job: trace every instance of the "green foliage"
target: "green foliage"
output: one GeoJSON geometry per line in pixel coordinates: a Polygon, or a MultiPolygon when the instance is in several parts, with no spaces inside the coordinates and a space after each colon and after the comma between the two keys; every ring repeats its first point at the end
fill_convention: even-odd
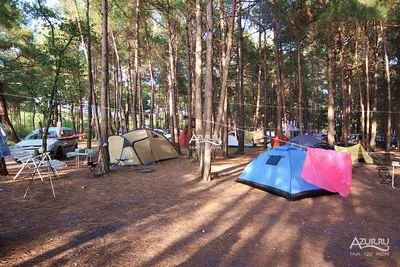
{"type": "Polygon", "coordinates": [[[0,3],[0,30],[3,26],[4,27],[8,29],[15,28],[17,28],[21,22],[22,18],[21,10],[17,7],[17,1],[13,0],[2,0],[0,3]]]}

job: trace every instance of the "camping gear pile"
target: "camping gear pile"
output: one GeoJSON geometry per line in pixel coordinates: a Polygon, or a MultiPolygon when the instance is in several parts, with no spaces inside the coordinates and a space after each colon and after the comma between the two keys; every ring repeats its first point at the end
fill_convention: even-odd
{"type": "Polygon", "coordinates": [[[279,146],[267,151],[260,155],[250,163],[239,177],[237,181],[266,191],[276,195],[284,197],[290,200],[296,200],[304,198],[337,193],[345,197],[349,194],[352,181],[352,163],[362,155],[366,163],[372,163],[372,160],[359,144],[354,148],[334,148],[311,136],[304,135],[293,138],[284,146],[279,146]]]}

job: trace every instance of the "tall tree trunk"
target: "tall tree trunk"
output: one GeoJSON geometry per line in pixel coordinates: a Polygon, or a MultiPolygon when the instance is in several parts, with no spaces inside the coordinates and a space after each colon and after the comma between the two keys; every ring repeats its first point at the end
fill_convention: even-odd
{"type": "Polygon", "coordinates": [[[352,72],[353,71],[349,70],[347,75],[346,84],[347,90],[346,111],[346,115],[348,118],[346,122],[347,124],[347,129],[348,133],[351,133],[355,128],[354,114],[354,110],[355,102],[354,97],[349,97],[352,96],[353,96],[352,83],[352,72]]]}
{"type": "MultiPolygon", "coordinates": [[[[213,102],[212,104],[213,96],[213,44],[212,46],[213,38],[213,27],[212,0],[207,0],[207,5],[206,9],[207,17],[207,27],[206,50],[206,81],[205,85],[206,99],[205,105],[206,119],[206,123],[205,136],[212,136],[212,130],[213,102]]],[[[211,160],[212,148],[210,142],[206,142],[205,145],[204,162],[203,181],[211,181],[211,160]]]]}
{"type": "MultiPolygon", "coordinates": [[[[264,136],[267,136],[267,133],[269,124],[268,119],[269,119],[268,112],[268,85],[267,87],[268,81],[267,77],[268,73],[268,62],[267,45],[266,36],[267,34],[265,30],[263,35],[264,43],[263,64],[264,69],[263,82],[263,94],[264,116],[263,120],[264,132],[264,136]]],[[[269,129],[270,131],[269,136],[271,136],[271,129],[269,129]]],[[[265,137],[264,142],[266,142],[266,138],[265,137]]],[[[266,143],[263,145],[267,145],[266,143]]]]}
{"type": "Polygon", "coordinates": [[[170,98],[169,102],[170,106],[170,123],[173,125],[170,125],[171,133],[171,138],[176,149],[180,155],[179,136],[179,119],[177,116],[177,103],[176,98],[177,94],[176,89],[176,60],[174,55],[173,36],[173,31],[171,23],[171,17],[169,4],[169,0],[167,0],[166,3],[167,25],[168,31],[168,36],[169,70],[169,94],[170,98]]]}
{"type": "Polygon", "coordinates": [[[150,95],[150,129],[158,128],[157,127],[157,123],[154,123],[154,118],[155,92],[155,83],[153,73],[152,61],[151,54],[151,49],[148,38],[150,37],[148,32],[147,29],[147,25],[145,22],[146,45],[148,53],[148,64],[150,79],[151,92],[150,95]]]}
{"type": "Polygon", "coordinates": [[[17,133],[19,137],[21,133],[21,114],[20,105],[21,104],[17,103],[16,102],[14,111],[15,113],[15,117],[17,125],[17,133]]]}
{"type": "MultiPolygon", "coordinates": [[[[108,112],[107,108],[108,104],[108,0],[102,0],[102,73],[101,96],[101,110],[102,108],[101,117],[101,138],[104,142],[108,142],[108,112]]],[[[101,165],[100,167],[102,172],[106,173],[110,173],[109,162],[109,154],[107,145],[103,145],[100,149],[102,158],[101,159],[101,165]]]]}
{"type": "Polygon", "coordinates": [[[121,127],[121,119],[120,112],[121,108],[120,103],[121,88],[121,84],[119,82],[119,73],[120,65],[119,67],[120,60],[117,46],[113,30],[111,28],[110,32],[111,34],[111,38],[113,45],[114,51],[113,55],[114,55],[113,59],[113,64],[114,86],[114,113],[113,115],[114,119],[114,124],[117,135],[121,127]]]}
{"type": "Polygon", "coordinates": [[[391,134],[392,107],[391,90],[391,81],[389,64],[389,60],[387,52],[386,34],[382,20],[380,22],[380,26],[382,38],[382,42],[383,46],[385,62],[385,66],[387,85],[387,120],[386,141],[385,139],[386,143],[385,149],[386,147],[385,159],[389,161],[390,159],[391,134]]]}
{"type": "MultiPolygon", "coordinates": [[[[97,90],[96,83],[93,83],[93,92],[92,90],[93,96],[93,104],[94,110],[93,108],[94,113],[93,113],[95,121],[96,127],[96,138],[99,139],[101,138],[100,119],[99,111],[98,106],[99,108],[98,101],[98,94],[97,90]]],[[[97,71],[95,67],[93,70],[93,80],[95,81],[96,79],[97,71]]]]}
{"type": "MultiPolygon", "coordinates": [[[[203,109],[202,100],[202,10],[201,6],[202,2],[201,0],[196,0],[196,37],[195,60],[195,86],[196,94],[195,92],[196,97],[195,101],[196,105],[196,136],[203,135],[203,125],[202,116],[203,112],[202,107],[203,109]]],[[[202,157],[202,146],[198,141],[196,144],[196,149],[200,160],[199,175],[201,178],[203,175],[203,164],[201,159],[202,157]]]]}
{"type": "MultiPolygon", "coordinates": [[[[132,70],[132,63],[130,59],[128,61],[128,74],[129,86],[129,90],[128,88],[130,99],[129,97],[130,103],[128,106],[128,110],[130,110],[131,114],[132,117],[134,117],[135,115],[135,118],[133,118],[132,118],[132,122],[137,119],[136,118],[136,109],[132,106],[135,105],[136,107],[136,100],[133,98],[136,98],[135,90],[134,85],[133,86],[134,80],[132,70]]],[[[131,129],[135,129],[137,128],[129,128],[129,122],[128,125],[128,130],[131,129]]],[[[129,49],[128,47],[128,51],[130,51],[130,47],[129,49]]],[[[133,127],[133,123],[132,123],[132,127],[133,127]]],[[[131,54],[130,52],[128,53],[131,54]]]]}
{"type": "Polygon", "coordinates": [[[365,65],[366,85],[365,83],[366,89],[366,123],[365,134],[366,140],[365,138],[365,143],[369,148],[370,142],[370,94],[370,90],[369,71],[369,40],[366,41],[365,52],[365,65]]]}
{"type": "Polygon", "coordinates": [[[335,125],[334,102],[334,83],[333,60],[333,45],[332,26],[330,22],[328,22],[328,26],[326,28],[326,36],[327,58],[327,62],[328,66],[327,67],[328,89],[328,144],[333,145],[335,141],[334,133],[335,129],[335,125]]]}
{"type": "MultiPolygon", "coordinates": [[[[254,128],[257,128],[259,117],[260,102],[261,94],[261,86],[262,68],[262,64],[263,60],[262,53],[262,41],[261,43],[262,31],[261,26],[259,27],[258,38],[258,68],[257,87],[257,91],[256,108],[254,122],[254,128]]],[[[259,19],[259,23],[261,24],[261,19],[259,19]]]]}
{"type": "Polygon", "coordinates": [[[10,120],[8,115],[7,104],[4,94],[4,91],[3,84],[0,80],[0,115],[2,119],[2,122],[5,127],[6,132],[10,135],[9,141],[10,140],[16,143],[20,141],[20,139],[15,130],[10,120]]]}
{"type": "Polygon", "coordinates": [[[155,108],[154,109],[155,112],[154,117],[154,121],[155,119],[154,124],[155,128],[159,128],[159,109],[157,104],[155,104],[155,108]]]}
{"type": "Polygon", "coordinates": [[[228,104],[228,99],[229,95],[227,90],[227,92],[224,104],[224,115],[223,126],[224,124],[222,137],[221,139],[224,145],[223,149],[224,151],[223,153],[225,158],[229,157],[228,156],[229,150],[229,136],[228,138],[229,132],[229,124],[228,122],[229,118],[228,113],[229,109],[228,104]]]}
{"type": "Polygon", "coordinates": [[[170,129],[170,124],[169,119],[170,121],[169,110],[169,102],[168,87],[164,89],[164,108],[163,106],[164,112],[164,129],[170,129]]]}
{"type": "Polygon", "coordinates": [[[232,4],[231,6],[232,10],[230,16],[230,20],[227,41],[225,35],[225,14],[222,0],[220,0],[219,4],[221,12],[221,17],[220,21],[221,25],[221,58],[222,56],[221,63],[222,74],[221,89],[221,93],[219,101],[218,110],[215,123],[214,131],[214,135],[219,137],[220,128],[224,112],[224,103],[227,96],[228,77],[232,51],[233,35],[235,23],[236,0],[232,0],[232,4]],[[225,45],[226,47],[226,53],[225,50],[225,45]]]}
{"type": "Polygon", "coordinates": [[[155,82],[153,74],[153,69],[150,56],[149,54],[149,70],[151,87],[150,104],[150,129],[157,128],[157,122],[154,122],[154,117],[155,107],[154,109],[155,103],[155,82]]]}
{"type": "Polygon", "coordinates": [[[126,81],[127,85],[126,86],[125,97],[124,116],[124,128],[125,132],[128,132],[129,128],[129,116],[130,112],[131,96],[130,94],[132,90],[131,87],[131,79],[130,70],[129,66],[126,72],[125,70],[126,81]]]}
{"type": "MultiPolygon", "coordinates": [[[[47,151],[47,140],[48,132],[52,119],[54,112],[57,112],[57,104],[54,99],[57,99],[58,82],[60,75],[63,61],[62,58],[66,50],[70,44],[73,38],[71,36],[68,42],[62,49],[57,51],[58,53],[54,56],[56,57],[55,64],[56,69],[52,89],[50,96],[50,100],[48,106],[48,111],[46,115],[44,118],[45,120],[47,116],[47,121],[45,127],[44,133],[42,137],[42,152],[44,155],[47,151]]],[[[54,42],[55,39],[53,25],[49,21],[48,19],[46,20],[49,22],[49,26],[53,29],[51,32],[52,32],[53,48],[56,49],[54,42]]]]}
{"type": "MultiPolygon", "coordinates": [[[[83,133],[84,129],[83,131],[83,100],[82,97],[79,101],[79,133],[83,133]]],[[[60,120],[61,122],[61,117],[60,120]]]]}
{"type": "MultiPolygon", "coordinates": [[[[288,97],[287,93],[285,89],[283,75],[283,54],[282,42],[278,39],[278,58],[279,60],[278,64],[280,71],[280,75],[279,80],[280,86],[279,84],[280,91],[279,89],[281,100],[283,118],[282,135],[283,136],[285,136],[285,132],[283,132],[283,130],[287,129],[288,118],[287,114],[288,114],[286,107],[286,100],[288,97]]],[[[278,36],[280,36],[280,27],[278,24],[278,36]]],[[[289,87],[290,89],[290,77],[288,80],[289,87]]],[[[290,100],[293,97],[289,97],[290,100]]],[[[278,12],[279,10],[279,5],[278,7],[278,12]]],[[[289,61],[291,61],[290,58],[289,61]]]]}
{"type": "Polygon", "coordinates": [[[238,102],[238,129],[239,133],[237,154],[244,154],[244,137],[245,133],[244,120],[244,101],[243,78],[244,71],[243,60],[243,29],[241,23],[241,17],[242,11],[241,0],[238,0],[238,16],[237,20],[238,30],[238,84],[237,88],[238,102]]]}
{"type": "MultiPolygon", "coordinates": [[[[220,11],[219,22],[220,39],[219,40],[219,50],[220,54],[219,56],[220,74],[221,72],[223,77],[226,54],[226,28],[225,11],[224,4],[223,0],[218,0],[218,6],[220,11]]],[[[226,101],[228,96],[226,91],[223,108],[224,115],[220,127],[222,131],[220,130],[221,134],[222,134],[221,138],[223,145],[223,152],[225,158],[228,154],[228,138],[226,135],[228,134],[227,125],[226,115],[227,109],[226,101]]],[[[219,123],[218,120],[219,105],[217,108],[216,123],[219,123]]],[[[216,130],[217,125],[215,125],[213,130],[216,130]]],[[[223,83],[223,78],[221,80],[221,84],[223,83]]],[[[223,89],[221,85],[221,94],[223,89]]],[[[214,132],[214,136],[215,134],[217,132],[214,132]]]]}
{"type": "Polygon", "coordinates": [[[232,48],[233,34],[235,20],[234,19],[236,7],[236,0],[233,0],[231,5],[232,9],[229,19],[228,40],[226,34],[226,23],[224,3],[222,0],[218,0],[218,4],[220,11],[220,34],[221,32],[220,41],[220,72],[222,73],[221,88],[221,93],[216,117],[216,121],[214,131],[214,136],[218,136],[220,127],[223,127],[222,135],[221,139],[223,143],[223,153],[226,158],[229,150],[228,143],[228,88],[227,81],[229,70],[230,60],[232,48]],[[224,113],[222,121],[219,121],[219,116],[224,113]],[[221,102],[223,99],[223,111],[221,111],[221,102]]]}
{"type": "Polygon", "coordinates": [[[297,30],[297,54],[298,82],[298,126],[300,135],[304,134],[303,133],[302,120],[303,116],[302,109],[303,94],[302,77],[301,56],[301,39],[299,30],[297,30]]]}
{"type": "Polygon", "coordinates": [[[74,132],[77,132],[76,123],[75,109],[75,105],[73,103],[71,106],[71,116],[72,124],[72,128],[74,132]]]}
{"type": "Polygon", "coordinates": [[[133,45],[134,53],[134,67],[132,83],[133,85],[133,89],[131,102],[132,124],[133,129],[137,129],[137,98],[138,76],[139,54],[139,28],[140,10],[141,0],[136,0],[135,14],[134,33],[134,41],[133,45]]]}
{"type": "Polygon", "coordinates": [[[376,21],[374,21],[374,31],[376,35],[375,45],[373,49],[374,51],[374,80],[373,99],[373,103],[372,122],[371,129],[370,146],[370,150],[373,151],[376,149],[376,145],[377,125],[377,108],[378,104],[377,100],[379,84],[379,47],[378,30],[376,21]]]}
{"type": "Polygon", "coordinates": [[[144,111],[143,110],[142,89],[142,78],[141,63],[141,59],[139,58],[139,62],[138,81],[138,100],[139,108],[138,106],[139,115],[139,119],[138,124],[139,128],[143,128],[144,121],[143,120],[144,111]]]}
{"type": "MultiPolygon", "coordinates": [[[[87,48],[84,40],[83,32],[80,21],[78,7],[77,2],[78,1],[74,0],[75,7],[77,14],[77,18],[76,18],[80,35],[82,45],[86,60],[88,64],[89,85],[88,94],[88,120],[87,143],[87,148],[91,148],[92,132],[92,119],[93,115],[92,112],[93,106],[92,108],[93,102],[93,85],[92,62],[91,48],[90,17],[90,0],[86,0],[86,25],[87,33],[86,31],[87,41],[87,48]]],[[[61,117],[61,112],[59,116],[61,117]]],[[[82,129],[81,133],[84,131],[82,129]]]]}
{"type": "Polygon", "coordinates": [[[340,87],[342,99],[342,139],[344,142],[344,144],[347,148],[348,144],[348,123],[349,117],[347,113],[348,99],[346,88],[345,77],[344,55],[343,34],[344,28],[343,30],[344,26],[342,23],[339,27],[339,36],[338,40],[339,54],[340,76],[340,87]]]}
{"type": "MultiPolygon", "coordinates": [[[[36,113],[36,104],[34,99],[32,99],[32,112],[31,125],[32,129],[36,129],[35,121],[36,113]]],[[[0,82],[0,90],[2,90],[1,86],[2,86],[0,82]]]]}
{"type": "Polygon", "coordinates": [[[110,101],[111,102],[110,90],[108,87],[108,94],[107,101],[108,99],[107,105],[108,119],[108,128],[111,134],[114,135],[115,133],[115,131],[113,125],[113,119],[111,105],[110,101]]]}
{"type": "Polygon", "coordinates": [[[276,69],[277,89],[277,102],[276,123],[276,128],[279,139],[279,140],[283,140],[282,127],[282,100],[283,88],[281,88],[282,84],[281,79],[282,77],[280,72],[279,55],[278,35],[277,16],[279,10],[278,3],[274,0],[273,3],[275,7],[273,14],[273,23],[274,41],[274,45],[276,69]]]}
{"type": "MultiPolygon", "coordinates": [[[[87,57],[88,66],[89,82],[88,103],[88,123],[87,144],[87,148],[91,148],[92,133],[93,103],[94,81],[93,82],[92,63],[91,45],[90,20],[90,10],[89,6],[90,2],[89,0],[86,0],[86,16],[87,38],[87,51],[88,59],[87,57]]],[[[93,107],[96,108],[97,110],[97,107],[93,107]]]]}
{"type": "Polygon", "coordinates": [[[311,93],[312,111],[312,115],[311,113],[312,119],[312,127],[313,129],[317,129],[316,126],[316,115],[317,111],[316,102],[317,102],[316,97],[315,78],[314,68],[314,64],[312,60],[311,61],[311,93]]]}
{"type": "MultiPolygon", "coordinates": [[[[188,86],[188,94],[187,92],[188,98],[187,104],[188,120],[188,126],[187,124],[188,132],[188,138],[192,138],[192,61],[191,56],[192,52],[189,25],[191,24],[190,7],[190,2],[189,0],[185,0],[185,9],[186,15],[185,13],[186,28],[185,26],[186,34],[186,64],[187,68],[188,86]]],[[[188,157],[190,158],[192,157],[192,153],[191,144],[189,144],[188,151],[188,157]]]]}
{"type": "Polygon", "coordinates": [[[359,45],[359,41],[358,37],[359,31],[359,27],[360,26],[356,25],[355,42],[355,54],[354,65],[356,66],[357,78],[357,84],[359,95],[359,101],[361,112],[360,122],[361,124],[361,132],[363,144],[366,144],[366,140],[365,121],[365,111],[364,98],[364,94],[363,89],[361,85],[361,78],[359,66],[359,59],[358,55],[359,45]]]}

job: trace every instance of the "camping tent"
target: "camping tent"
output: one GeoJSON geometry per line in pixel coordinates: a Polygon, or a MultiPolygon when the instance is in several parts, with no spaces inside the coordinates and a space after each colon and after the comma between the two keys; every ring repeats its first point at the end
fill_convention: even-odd
{"type": "Polygon", "coordinates": [[[318,144],[322,142],[318,139],[312,136],[308,135],[300,135],[291,139],[286,145],[289,146],[293,146],[298,147],[302,149],[312,148],[313,147],[317,144],[318,144]]]}
{"type": "Polygon", "coordinates": [[[228,146],[233,147],[238,147],[238,141],[236,137],[232,135],[228,135],[228,146]]]}
{"type": "Polygon", "coordinates": [[[307,153],[298,148],[289,146],[279,146],[260,155],[247,166],[239,177],[237,181],[266,191],[276,195],[284,197],[290,200],[297,200],[303,198],[329,194],[331,193],[327,191],[309,183],[301,178],[301,174],[306,155],[307,153]]]}
{"type": "Polygon", "coordinates": [[[118,163],[121,158],[127,164],[148,164],[156,161],[174,158],[178,157],[178,154],[170,142],[162,135],[146,129],[137,129],[124,134],[120,136],[115,135],[108,138],[109,144],[110,163],[118,163]]]}
{"type": "Polygon", "coordinates": [[[335,150],[337,151],[350,153],[353,164],[354,163],[358,162],[359,157],[360,158],[363,158],[366,163],[373,164],[373,160],[371,156],[365,151],[364,147],[360,144],[358,144],[348,147],[335,146],[335,150]]]}
{"type": "Polygon", "coordinates": [[[263,143],[264,141],[264,131],[262,130],[258,130],[254,131],[245,131],[244,134],[244,142],[245,146],[251,146],[256,145],[260,142],[263,143]]]}

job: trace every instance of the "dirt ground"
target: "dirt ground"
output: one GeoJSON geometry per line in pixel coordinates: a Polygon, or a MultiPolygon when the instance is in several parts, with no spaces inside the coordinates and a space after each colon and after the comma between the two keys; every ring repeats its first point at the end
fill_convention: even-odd
{"type": "MultiPolygon", "coordinates": [[[[185,157],[166,161],[149,166],[154,172],[140,173],[137,167],[114,167],[110,175],[97,177],[84,165],[76,169],[74,160],[67,160],[68,167],[61,172],[61,179],[54,184],[56,197],[52,195],[49,178],[42,182],[36,177],[25,199],[23,195],[29,183],[29,173],[13,181],[13,177],[21,166],[7,159],[10,176],[0,178],[0,266],[238,266],[400,266],[400,179],[396,188],[381,184],[374,165],[359,163],[354,166],[353,183],[349,197],[334,195],[291,201],[248,186],[235,182],[245,166],[263,150],[259,148],[248,148],[245,155],[227,159],[219,159],[214,163],[213,171],[218,172],[218,178],[208,183],[196,179],[198,164],[191,162],[185,157]],[[380,238],[389,239],[389,251],[384,253],[374,248],[350,247],[355,238],[380,238]]],[[[400,167],[396,172],[400,175],[400,167]]]]}

